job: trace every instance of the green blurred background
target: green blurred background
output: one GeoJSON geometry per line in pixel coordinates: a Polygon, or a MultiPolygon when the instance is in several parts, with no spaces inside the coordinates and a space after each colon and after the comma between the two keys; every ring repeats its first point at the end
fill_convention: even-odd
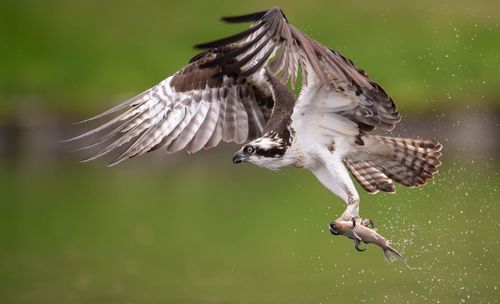
{"type": "Polygon", "coordinates": [[[0,12],[0,303],[332,303],[340,301],[367,303],[498,303],[500,298],[499,186],[500,118],[500,1],[493,1],[305,1],[217,1],[1,1],[0,12]],[[382,234],[390,239],[406,257],[411,269],[401,262],[386,262],[379,248],[370,245],[363,254],[355,251],[350,240],[329,235],[326,225],[344,210],[343,203],[320,185],[308,171],[294,169],[272,172],[246,165],[234,166],[230,160],[236,145],[226,145],[195,155],[155,153],[107,169],[103,160],[84,165],[77,161],[85,155],[68,152],[77,146],[58,141],[77,134],[87,127],[72,123],[99,112],[155,84],[185,64],[195,52],[191,45],[228,35],[245,27],[217,22],[220,16],[244,14],[277,5],[282,8],[291,22],[311,36],[351,58],[394,97],[404,117],[395,135],[433,137],[444,143],[444,163],[437,178],[424,188],[410,189],[399,187],[396,195],[361,193],[361,214],[374,220],[382,234]]]}

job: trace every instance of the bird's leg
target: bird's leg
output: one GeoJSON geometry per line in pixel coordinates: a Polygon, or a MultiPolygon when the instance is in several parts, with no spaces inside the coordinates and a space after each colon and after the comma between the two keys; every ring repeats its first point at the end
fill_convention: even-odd
{"type": "MultiPolygon", "coordinates": [[[[331,223],[329,230],[334,235],[342,234],[339,230],[335,228],[335,222],[351,222],[353,219],[364,225],[359,217],[359,207],[360,201],[359,196],[346,168],[343,163],[334,159],[326,162],[325,166],[319,166],[311,169],[311,170],[322,184],[332,192],[340,197],[346,204],[346,208],[342,215],[336,220],[331,223]]],[[[369,220],[365,223],[372,223],[369,220]]]]}
{"type": "Polygon", "coordinates": [[[339,219],[341,219],[345,221],[349,221],[353,219],[355,219],[359,217],[359,197],[356,195],[349,195],[347,201],[347,206],[344,212],[339,219]]]}
{"type": "Polygon", "coordinates": [[[346,220],[344,221],[352,220],[356,220],[360,219],[359,223],[364,226],[368,228],[373,229],[375,226],[374,222],[370,219],[364,218],[364,219],[359,217],[359,200],[358,196],[350,195],[347,201],[347,205],[346,209],[342,215],[339,219],[346,220]]]}
{"type": "MultiPolygon", "coordinates": [[[[330,223],[329,228],[330,233],[334,235],[340,235],[341,233],[337,228],[337,222],[352,222],[352,228],[347,228],[352,231],[354,228],[359,217],[359,197],[356,195],[349,194],[346,201],[347,205],[346,209],[340,217],[330,223]]],[[[357,238],[355,237],[350,237],[356,242],[357,238]]]]}

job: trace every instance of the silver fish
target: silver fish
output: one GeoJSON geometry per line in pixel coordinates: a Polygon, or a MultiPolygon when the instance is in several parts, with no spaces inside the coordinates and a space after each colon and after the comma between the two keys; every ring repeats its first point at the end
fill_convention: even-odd
{"type": "Polygon", "coordinates": [[[356,250],[361,251],[366,250],[359,247],[362,242],[366,244],[371,243],[378,245],[383,250],[385,258],[389,260],[395,260],[397,259],[404,260],[404,257],[391,246],[389,241],[376,232],[376,230],[373,226],[373,222],[359,218],[358,218],[351,221],[337,220],[330,224],[330,232],[335,235],[343,235],[353,240],[356,250]]]}

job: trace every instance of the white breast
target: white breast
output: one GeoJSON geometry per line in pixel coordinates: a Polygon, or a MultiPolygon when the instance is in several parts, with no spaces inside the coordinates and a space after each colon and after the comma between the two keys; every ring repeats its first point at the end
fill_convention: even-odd
{"type": "MultiPolygon", "coordinates": [[[[359,134],[357,124],[339,114],[336,108],[331,108],[325,107],[322,99],[324,94],[321,93],[323,89],[319,86],[312,85],[302,90],[292,115],[292,126],[295,131],[295,137],[291,147],[289,150],[301,161],[300,165],[310,169],[314,168],[318,165],[328,161],[332,158],[343,159],[344,156],[352,151],[355,136],[359,134]]],[[[340,100],[331,104],[345,105],[349,101],[345,100],[340,100]]]]}

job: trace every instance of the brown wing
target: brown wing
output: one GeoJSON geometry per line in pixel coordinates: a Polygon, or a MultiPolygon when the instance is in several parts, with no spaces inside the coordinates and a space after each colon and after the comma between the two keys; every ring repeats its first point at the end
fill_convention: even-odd
{"type": "Polygon", "coordinates": [[[310,82],[320,83],[334,101],[340,95],[355,100],[354,106],[338,112],[356,122],[362,130],[368,131],[378,127],[387,130],[392,130],[401,118],[393,101],[378,84],[368,78],[366,74],[355,66],[352,61],[335,51],[329,49],[300,31],[288,22],[282,11],[278,8],[273,8],[269,10],[237,17],[226,17],[222,19],[230,23],[253,22],[250,28],[238,34],[208,43],[198,45],[199,48],[217,48],[230,45],[234,46],[233,50],[202,65],[202,67],[225,66],[217,75],[229,75],[235,71],[241,71],[242,75],[247,76],[259,73],[264,66],[268,66],[280,79],[284,83],[290,82],[293,88],[300,68],[302,72],[303,88],[310,82]]]}
{"type": "Polygon", "coordinates": [[[150,89],[127,101],[86,121],[95,120],[115,113],[115,117],[102,125],[70,140],[75,140],[97,134],[97,140],[90,145],[81,149],[86,149],[107,143],[105,147],[85,161],[89,161],[107,154],[131,142],[128,147],[109,165],[116,164],[126,159],[163,147],[169,152],[175,152],[184,149],[191,153],[218,145],[220,141],[242,143],[260,135],[270,114],[273,104],[270,92],[257,88],[259,84],[250,79],[243,79],[237,74],[212,77],[221,71],[222,66],[201,69],[200,65],[226,53],[229,49],[225,47],[204,52],[194,57],[187,66],[150,89]]]}

